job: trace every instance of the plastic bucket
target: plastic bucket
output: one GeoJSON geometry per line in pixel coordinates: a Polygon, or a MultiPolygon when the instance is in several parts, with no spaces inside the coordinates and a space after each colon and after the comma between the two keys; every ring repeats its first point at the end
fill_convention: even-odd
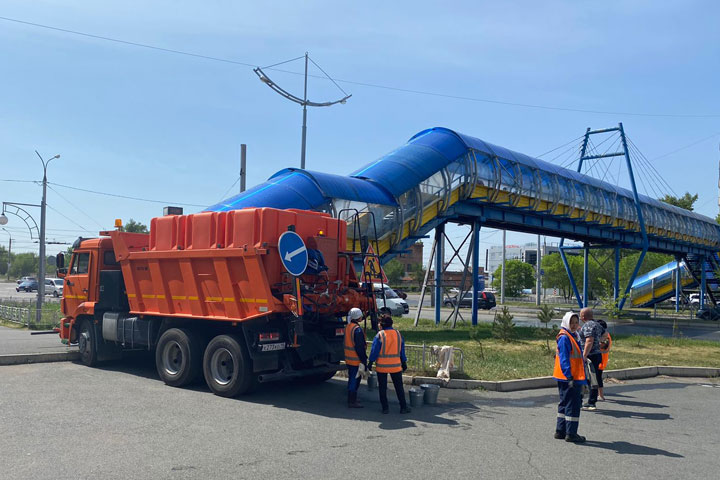
{"type": "Polygon", "coordinates": [[[412,388],[409,390],[410,404],[413,407],[419,407],[423,405],[424,399],[424,390],[417,388],[412,388]]]}
{"type": "Polygon", "coordinates": [[[420,387],[424,393],[423,398],[424,396],[424,403],[429,405],[433,405],[437,404],[438,397],[440,389],[439,385],[427,384],[421,384],[420,387]]]}
{"type": "Polygon", "coordinates": [[[372,371],[374,372],[371,372],[367,379],[367,382],[368,390],[372,391],[378,388],[378,381],[376,372],[372,371]]]}

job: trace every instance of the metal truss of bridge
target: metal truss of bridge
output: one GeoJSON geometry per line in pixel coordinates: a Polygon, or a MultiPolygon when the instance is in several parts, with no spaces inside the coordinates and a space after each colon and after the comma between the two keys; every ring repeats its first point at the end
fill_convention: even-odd
{"type": "MultiPolygon", "coordinates": [[[[294,208],[321,211],[352,220],[348,212],[357,210],[361,214],[348,227],[348,247],[360,251],[371,237],[374,222],[377,233],[376,251],[384,263],[407,250],[411,244],[435,230],[435,298],[441,299],[444,251],[443,230],[447,223],[472,225],[471,259],[474,295],[478,296],[479,232],[481,226],[560,237],[582,242],[587,265],[588,251],[593,248],[636,249],[644,253],[650,251],[675,255],[677,259],[693,260],[703,265],[720,250],[720,226],[712,219],[637,193],[621,123],[617,128],[586,132],[585,146],[590,135],[617,130],[622,136],[624,150],[602,156],[625,156],[633,189],[628,190],[580,172],[583,161],[600,158],[581,152],[578,172],[444,128],[432,128],[416,134],[404,145],[346,176],[290,168],[279,171],[262,184],[210,207],[208,211],[225,211],[248,207],[294,208]]],[[[581,294],[570,274],[579,305],[587,305],[587,279],[581,294]]],[[[621,294],[617,272],[619,256],[617,252],[614,293],[622,307],[626,296],[621,294]]],[[[698,282],[705,288],[708,268],[697,268],[698,282]]],[[[640,260],[624,292],[628,293],[640,266],[640,260]]],[[[435,303],[435,320],[440,321],[440,302],[435,303]]],[[[477,306],[473,301],[472,322],[477,323],[477,306]]]]}

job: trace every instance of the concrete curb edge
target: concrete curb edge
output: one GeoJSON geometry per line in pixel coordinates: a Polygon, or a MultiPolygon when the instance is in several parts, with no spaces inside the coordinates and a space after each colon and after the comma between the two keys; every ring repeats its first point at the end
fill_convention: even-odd
{"type": "MultiPolygon", "coordinates": [[[[483,388],[490,391],[507,392],[554,387],[557,382],[551,376],[502,381],[467,380],[451,379],[448,383],[441,379],[432,377],[411,376],[403,375],[403,383],[409,385],[432,384],[451,389],[472,389],[483,388]]],[[[605,378],[612,378],[620,380],[650,378],[662,375],[680,377],[720,377],[720,368],[704,367],[670,366],[649,366],[605,371],[605,378]]]]}
{"type": "Polygon", "coordinates": [[[78,351],[70,351],[66,352],[45,353],[27,354],[22,354],[0,355],[0,366],[18,365],[23,364],[42,363],[68,361],[73,361],[79,359],[80,355],[78,351]]]}

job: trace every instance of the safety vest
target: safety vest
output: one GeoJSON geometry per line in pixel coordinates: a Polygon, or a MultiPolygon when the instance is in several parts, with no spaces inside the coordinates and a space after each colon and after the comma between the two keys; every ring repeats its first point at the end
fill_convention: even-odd
{"type": "Polygon", "coordinates": [[[344,347],[345,359],[346,365],[353,366],[357,366],[361,363],[357,353],[355,349],[354,339],[354,335],[355,329],[361,328],[357,323],[351,322],[345,327],[344,347]]]}
{"type": "Polygon", "coordinates": [[[609,355],[609,351],[611,347],[612,343],[612,340],[610,335],[608,332],[608,343],[606,348],[600,347],[600,351],[602,355],[602,359],[600,364],[599,367],[600,370],[605,370],[608,365],[609,355]]]}
{"type": "Polygon", "coordinates": [[[380,338],[382,345],[376,364],[376,371],[379,373],[394,373],[402,371],[401,357],[400,356],[402,342],[402,338],[400,334],[397,330],[392,329],[388,330],[382,330],[377,334],[380,338]]]}
{"type": "MultiPolygon", "coordinates": [[[[571,341],[571,349],[570,360],[571,374],[574,381],[585,380],[585,371],[582,353],[578,344],[575,339],[567,330],[561,329],[556,338],[558,342],[562,335],[566,335],[571,341]]],[[[553,378],[560,380],[567,380],[567,377],[563,373],[560,362],[559,353],[559,348],[556,347],[555,363],[554,365],[553,378]]]]}

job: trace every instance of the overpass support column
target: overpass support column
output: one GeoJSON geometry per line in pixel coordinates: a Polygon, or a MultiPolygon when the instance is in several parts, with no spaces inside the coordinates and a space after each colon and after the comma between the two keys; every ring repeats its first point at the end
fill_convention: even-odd
{"type": "Polygon", "coordinates": [[[445,223],[437,226],[435,230],[435,242],[436,246],[435,259],[435,324],[439,326],[441,315],[441,307],[443,303],[443,299],[442,276],[444,268],[444,235],[445,223]]]}
{"type": "Polygon", "coordinates": [[[681,260],[679,256],[676,256],[675,282],[675,312],[678,313],[680,308],[679,307],[681,287],[681,271],[680,262],[681,260]]]}
{"type": "Polygon", "coordinates": [[[588,244],[584,242],[584,253],[583,276],[583,307],[588,307],[589,283],[588,267],[589,257],[589,251],[588,244]]]}
{"type": "Polygon", "coordinates": [[[479,276],[479,258],[480,236],[480,228],[481,226],[479,221],[473,221],[473,242],[472,247],[473,251],[472,256],[472,299],[473,297],[472,308],[471,322],[474,327],[478,324],[478,302],[480,293],[479,276]]]}
{"type": "Polygon", "coordinates": [[[618,302],[619,292],[619,277],[620,255],[620,248],[615,246],[614,253],[614,275],[613,294],[613,298],[616,306],[618,302]]]}
{"type": "Polygon", "coordinates": [[[700,288],[699,309],[702,310],[705,306],[706,284],[706,274],[705,267],[706,257],[704,254],[701,258],[701,284],[700,288]]]}

